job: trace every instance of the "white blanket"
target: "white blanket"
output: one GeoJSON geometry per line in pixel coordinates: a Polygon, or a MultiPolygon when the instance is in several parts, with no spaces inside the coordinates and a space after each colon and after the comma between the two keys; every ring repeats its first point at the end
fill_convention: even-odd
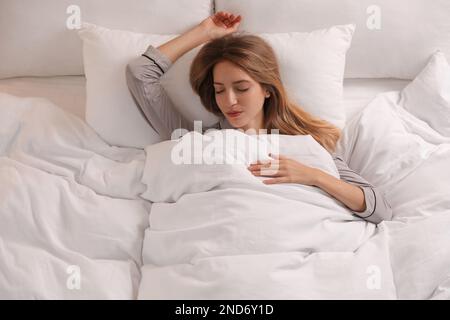
{"type": "Polygon", "coordinates": [[[144,230],[148,225],[149,203],[139,198],[137,194],[145,188],[140,181],[145,157],[143,150],[123,149],[108,146],[81,120],[63,111],[46,100],[35,98],[18,98],[0,93],[0,299],[136,299],[140,277],[141,249],[144,230]]]}
{"type": "MultiPolygon", "coordinates": [[[[316,299],[450,299],[450,206],[448,194],[450,187],[449,165],[450,151],[448,138],[442,137],[398,106],[398,93],[380,94],[366,109],[347,126],[338,150],[351,167],[385,191],[393,208],[394,219],[376,226],[353,215],[346,207],[317,188],[291,184],[267,186],[245,169],[246,162],[255,158],[254,154],[233,165],[175,165],[168,160],[174,141],[164,142],[142,150],[111,147],[104,142],[82,121],[43,99],[23,99],[0,93],[0,298],[77,299],[162,299],[166,298],[207,299],[316,299]]],[[[307,136],[280,143],[280,152],[335,174],[333,166],[307,136]],[[320,164],[307,154],[323,157],[320,164]],[[296,142],[303,147],[294,150],[296,142]]]]}
{"type": "MultiPolygon", "coordinates": [[[[374,225],[352,215],[350,210],[318,188],[296,184],[265,185],[261,182],[266,177],[254,177],[245,167],[258,158],[258,145],[249,141],[259,139],[232,131],[248,143],[237,144],[239,150],[234,153],[224,151],[234,164],[214,164],[206,163],[190,164],[176,164],[173,160],[174,151],[186,141],[194,143],[195,136],[186,135],[179,142],[171,141],[146,147],[147,159],[142,181],[148,186],[143,196],[154,202],[150,216],[150,226],[145,235],[143,257],[145,264],[139,297],[146,299],[209,299],[356,298],[396,298],[389,262],[389,256],[384,236],[374,237],[375,229],[374,225]],[[368,284],[372,270],[381,275],[376,288],[368,284]]],[[[311,136],[279,136],[279,153],[315,167],[319,167],[333,175],[339,175],[331,157],[311,136]]],[[[203,142],[201,153],[208,148],[209,134],[197,138],[196,144],[203,142]]],[[[227,138],[210,142],[216,144],[220,150],[225,148],[227,138]]],[[[228,131],[222,131],[223,135],[215,135],[223,138],[228,131]]]]}
{"type": "Polygon", "coordinates": [[[407,112],[402,106],[399,92],[389,92],[378,95],[364,110],[361,114],[348,124],[339,145],[339,151],[352,168],[384,191],[392,207],[393,213],[393,221],[383,222],[380,229],[389,237],[390,257],[398,299],[450,299],[450,169],[450,138],[441,135],[427,124],[407,112]]]}
{"type": "MultiPolygon", "coordinates": [[[[346,129],[338,150],[355,170],[386,192],[393,207],[394,220],[382,222],[376,230],[373,225],[352,216],[348,210],[319,189],[298,185],[264,185],[245,170],[246,161],[237,165],[223,165],[217,166],[204,164],[175,166],[170,160],[174,142],[147,147],[147,160],[142,181],[148,185],[143,197],[159,202],[154,204],[150,216],[150,227],[146,232],[144,241],[142,278],[139,295],[142,299],[345,299],[449,299],[450,253],[450,204],[448,194],[450,187],[450,144],[425,124],[406,112],[398,105],[399,92],[380,94],[346,129]]],[[[295,146],[302,150],[302,142],[299,136],[297,141],[279,152],[289,156],[295,146]]]]}

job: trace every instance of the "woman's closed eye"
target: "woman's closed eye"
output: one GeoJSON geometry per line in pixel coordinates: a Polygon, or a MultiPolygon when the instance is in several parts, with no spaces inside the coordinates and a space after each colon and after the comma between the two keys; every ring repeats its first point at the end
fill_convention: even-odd
{"type": "MultiPolygon", "coordinates": [[[[243,88],[241,89],[237,89],[238,92],[244,92],[250,89],[248,88],[243,88]]],[[[215,91],[216,94],[219,94],[225,91],[226,90],[223,90],[219,91],[215,91]]]]}

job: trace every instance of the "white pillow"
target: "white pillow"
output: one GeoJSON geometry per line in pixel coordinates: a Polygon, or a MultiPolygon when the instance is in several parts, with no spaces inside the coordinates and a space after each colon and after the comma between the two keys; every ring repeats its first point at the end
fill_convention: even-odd
{"type": "Polygon", "coordinates": [[[152,129],[135,104],[127,86],[125,75],[125,68],[129,61],[143,53],[149,44],[159,45],[176,36],[174,35],[149,35],[117,30],[111,30],[91,24],[83,23],[79,33],[83,43],[84,64],[86,77],[86,122],[108,143],[119,146],[141,148],[149,144],[160,141],[159,135],[152,129]]]}
{"type": "Polygon", "coordinates": [[[278,32],[305,31],[323,28],[330,25],[338,25],[350,23],[356,23],[356,31],[352,42],[352,46],[347,55],[346,78],[387,78],[414,79],[426,64],[429,57],[435,50],[440,49],[450,58],[450,1],[446,0],[340,0],[322,0],[318,1],[306,0],[285,0],[281,1],[267,0],[215,0],[216,11],[226,10],[244,16],[240,29],[251,32],[278,32]]]}
{"type": "MultiPolygon", "coordinates": [[[[87,95],[86,120],[108,142],[123,146],[142,147],[160,140],[146,122],[137,107],[133,105],[132,97],[126,86],[125,67],[130,60],[143,53],[149,44],[156,46],[175,36],[148,35],[125,31],[107,29],[85,23],[79,33],[84,42],[84,58],[87,81],[87,95]]],[[[288,89],[290,96],[306,110],[342,128],[345,122],[345,114],[342,103],[343,87],[343,75],[345,64],[345,55],[350,45],[355,25],[346,25],[305,33],[271,34],[261,34],[274,48],[280,64],[282,79],[288,89]]],[[[179,59],[162,78],[161,82],[176,108],[189,120],[202,120],[206,126],[217,122],[217,118],[203,108],[198,97],[192,90],[189,83],[189,68],[195,55],[201,47],[197,47],[179,59]]]]}
{"type": "MultiPolygon", "coordinates": [[[[354,25],[342,25],[306,33],[295,32],[270,34],[266,33],[258,34],[272,46],[276,54],[279,63],[282,80],[291,98],[309,112],[342,128],[345,123],[345,112],[342,101],[343,97],[343,77],[346,53],[351,43],[352,36],[354,32],[354,25]]],[[[177,61],[163,78],[162,83],[170,98],[189,120],[199,119],[198,108],[192,109],[192,106],[201,106],[200,99],[192,90],[189,84],[189,68],[196,54],[200,50],[201,46],[192,50],[177,61]]],[[[210,125],[218,121],[218,117],[211,116],[207,118],[201,117],[206,125],[210,125]]]]}
{"type": "Polygon", "coordinates": [[[405,87],[401,93],[401,105],[407,110],[418,118],[426,122],[432,128],[445,137],[450,137],[450,66],[444,54],[438,50],[431,58],[428,64],[416,78],[409,85],[405,87]]]}
{"type": "Polygon", "coordinates": [[[343,103],[343,81],[347,51],[350,47],[355,28],[354,24],[349,24],[313,31],[309,33],[296,32],[273,34],[260,34],[275,50],[280,66],[282,80],[291,98],[307,111],[342,128],[346,125],[345,111],[343,103]]]}
{"type": "Polygon", "coordinates": [[[422,160],[424,156],[435,150],[435,145],[427,142],[422,137],[411,130],[405,123],[404,119],[397,114],[399,92],[392,91],[380,94],[346,125],[338,142],[336,153],[341,155],[351,169],[355,170],[371,183],[378,187],[383,188],[398,181],[411,172],[422,160]]]}
{"type": "Polygon", "coordinates": [[[393,220],[411,221],[424,218],[431,215],[443,213],[444,208],[450,208],[450,201],[447,195],[450,188],[450,172],[448,168],[450,156],[450,138],[445,138],[439,135],[424,122],[408,112],[400,104],[400,91],[392,91],[379,94],[359,115],[351,120],[344,129],[337,146],[337,154],[342,156],[350,168],[354,170],[384,193],[393,211],[393,220]]]}

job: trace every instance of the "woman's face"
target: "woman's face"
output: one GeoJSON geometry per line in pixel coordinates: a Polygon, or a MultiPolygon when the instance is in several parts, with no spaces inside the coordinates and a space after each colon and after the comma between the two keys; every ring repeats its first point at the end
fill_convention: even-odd
{"type": "Polygon", "coordinates": [[[247,130],[251,128],[256,130],[263,129],[264,119],[263,105],[266,98],[269,94],[259,83],[254,80],[242,69],[233,63],[225,60],[218,63],[214,66],[213,73],[215,96],[216,102],[222,112],[231,125],[236,128],[247,130]]]}

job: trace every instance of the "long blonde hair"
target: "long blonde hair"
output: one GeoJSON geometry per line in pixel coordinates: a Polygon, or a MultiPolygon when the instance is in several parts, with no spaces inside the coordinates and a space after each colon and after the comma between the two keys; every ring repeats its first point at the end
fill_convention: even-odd
{"type": "Polygon", "coordinates": [[[199,96],[204,107],[209,111],[219,116],[224,116],[216,103],[213,82],[213,68],[219,61],[228,60],[244,70],[265,89],[270,92],[270,97],[265,100],[264,107],[264,125],[267,130],[278,129],[280,134],[293,135],[304,135],[309,134],[326,149],[331,153],[335,150],[336,144],[340,136],[340,129],[326,121],[315,117],[290,100],[281,80],[278,63],[273,48],[259,36],[243,33],[234,33],[211,41],[204,45],[193,60],[190,70],[190,83],[193,89],[199,96]]]}

